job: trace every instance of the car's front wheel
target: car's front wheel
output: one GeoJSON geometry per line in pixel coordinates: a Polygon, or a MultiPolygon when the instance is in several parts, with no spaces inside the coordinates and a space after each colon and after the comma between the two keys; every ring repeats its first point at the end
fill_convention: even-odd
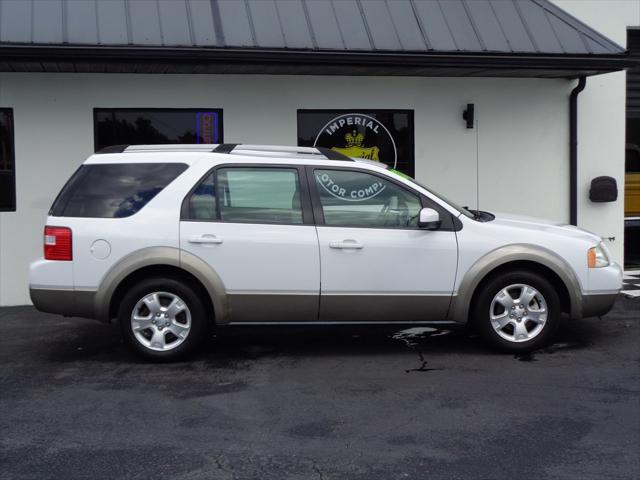
{"type": "Polygon", "coordinates": [[[529,351],[542,347],[551,341],[560,321],[561,306],[558,294],[550,282],[544,277],[534,272],[524,271],[515,271],[499,274],[480,287],[473,310],[473,320],[481,335],[492,345],[504,351],[517,353],[529,351]]]}
{"type": "Polygon", "coordinates": [[[124,340],[140,354],[147,358],[157,360],[174,360],[191,353],[206,336],[208,323],[206,308],[192,288],[181,282],[167,278],[156,278],[142,281],[131,289],[124,297],[120,305],[118,317],[124,340]]]}

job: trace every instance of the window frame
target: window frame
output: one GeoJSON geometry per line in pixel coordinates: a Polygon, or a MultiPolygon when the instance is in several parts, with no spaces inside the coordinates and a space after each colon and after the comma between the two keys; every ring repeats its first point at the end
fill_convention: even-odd
{"type": "Polygon", "coordinates": [[[15,148],[15,124],[13,108],[11,107],[2,107],[0,110],[1,113],[7,113],[10,115],[11,129],[9,141],[10,141],[10,150],[11,154],[9,160],[11,171],[10,177],[13,184],[11,200],[9,207],[0,206],[0,212],[17,212],[17,196],[16,173],[15,148]]]}
{"type": "Polygon", "coordinates": [[[173,107],[169,108],[155,107],[150,108],[140,107],[128,107],[124,108],[112,107],[93,107],[93,126],[94,148],[94,152],[98,152],[98,140],[97,136],[98,128],[97,112],[154,112],[171,112],[192,111],[194,114],[200,111],[205,112],[214,112],[218,114],[219,124],[219,143],[224,143],[224,130],[223,109],[221,108],[178,107],[173,107]]]}
{"type": "Polygon", "coordinates": [[[374,171],[353,167],[318,165],[306,166],[306,169],[314,216],[316,220],[316,225],[333,228],[352,228],[393,230],[430,231],[418,226],[401,228],[380,226],[344,225],[330,225],[325,223],[324,214],[315,176],[315,170],[332,171],[344,171],[367,174],[381,179],[391,183],[408,193],[418,197],[422,208],[431,208],[437,211],[440,216],[440,225],[435,231],[457,231],[461,229],[461,222],[455,218],[452,214],[432,200],[420,192],[411,188],[394,178],[374,171]]]}
{"type": "Polygon", "coordinates": [[[185,196],[182,201],[180,217],[180,222],[194,222],[255,225],[275,225],[302,226],[315,225],[313,209],[308,184],[309,184],[305,167],[296,164],[264,163],[237,163],[222,163],[215,166],[202,175],[185,196]],[[256,222],[240,222],[224,220],[220,219],[220,207],[218,199],[218,170],[223,168],[254,169],[258,168],[295,170],[298,175],[298,179],[300,190],[300,197],[302,216],[302,223],[267,222],[266,221],[256,222]],[[195,190],[213,173],[213,180],[214,190],[216,194],[216,219],[195,219],[189,217],[189,201],[195,190]]]}

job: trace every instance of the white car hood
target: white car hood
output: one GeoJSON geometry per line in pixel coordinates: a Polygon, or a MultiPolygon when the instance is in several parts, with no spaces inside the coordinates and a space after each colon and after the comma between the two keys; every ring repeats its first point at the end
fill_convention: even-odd
{"type": "Polygon", "coordinates": [[[493,221],[487,222],[491,224],[526,230],[544,231],[553,234],[567,235],[591,240],[596,243],[601,242],[601,237],[593,233],[577,227],[560,222],[533,217],[523,216],[506,213],[491,212],[496,216],[493,221]]]}

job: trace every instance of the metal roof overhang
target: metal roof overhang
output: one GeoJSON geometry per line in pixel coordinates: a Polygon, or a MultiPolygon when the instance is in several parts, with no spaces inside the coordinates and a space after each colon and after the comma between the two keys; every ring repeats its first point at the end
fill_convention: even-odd
{"type": "Polygon", "coordinates": [[[231,74],[386,76],[489,77],[575,78],[619,71],[638,64],[625,54],[546,54],[516,53],[396,52],[322,51],[316,50],[225,48],[107,46],[0,44],[0,72],[73,72],[84,73],[231,74]]]}

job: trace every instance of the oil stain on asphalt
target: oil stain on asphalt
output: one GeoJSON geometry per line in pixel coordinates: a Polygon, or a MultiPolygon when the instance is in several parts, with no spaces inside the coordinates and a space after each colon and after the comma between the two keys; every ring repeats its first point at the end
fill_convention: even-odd
{"type": "Polygon", "coordinates": [[[420,362],[420,367],[405,370],[406,373],[415,372],[425,372],[437,370],[442,370],[439,368],[428,368],[427,365],[428,362],[424,356],[423,350],[430,338],[449,334],[452,331],[446,330],[440,330],[429,327],[413,327],[396,332],[390,337],[394,339],[402,342],[408,347],[417,352],[420,362]]]}

